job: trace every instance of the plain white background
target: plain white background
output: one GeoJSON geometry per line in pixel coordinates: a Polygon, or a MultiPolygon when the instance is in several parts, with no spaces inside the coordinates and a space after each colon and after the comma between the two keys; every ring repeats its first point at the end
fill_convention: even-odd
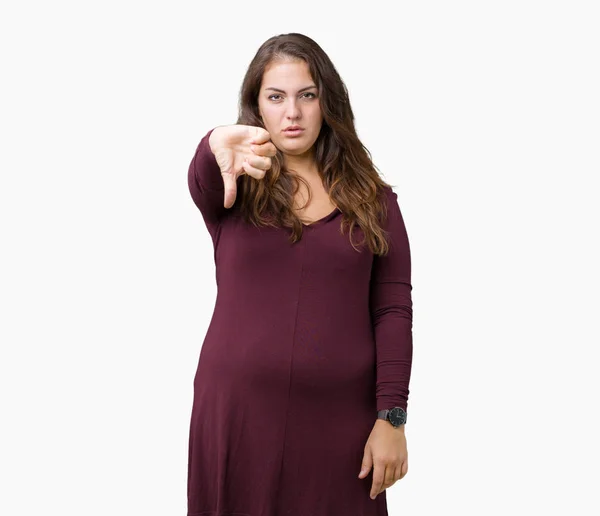
{"type": "Polygon", "coordinates": [[[1,82],[1,357],[0,513],[8,515],[185,515],[188,435],[193,376],[216,294],[211,240],[187,189],[187,168],[200,138],[212,127],[236,122],[239,89],[245,70],[260,44],[272,35],[300,31],[316,40],[330,56],[349,89],[359,135],[385,179],[394,185],[409,233],[413,260],[414,356],[408,426],[409,473],[387,491],[390,516],[463,515],[599,514],[598,487],[598,287],[598,175],[600,171],[600,45],[598,3],[578,1],[332,2],[119,2],[36,2],[3,4],[0,15],[3,78],[1,82]]]}

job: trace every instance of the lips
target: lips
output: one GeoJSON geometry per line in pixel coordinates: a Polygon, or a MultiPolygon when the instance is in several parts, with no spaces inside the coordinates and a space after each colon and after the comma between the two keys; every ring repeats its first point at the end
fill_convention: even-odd
{"type": "Polygon", "coordinates": [[[303,133],[303,129],[294,129],[296,130],[291,129],[287,129],[283,131],[283,134],[288,137],[294,137],[299,136],[303,133]]]}

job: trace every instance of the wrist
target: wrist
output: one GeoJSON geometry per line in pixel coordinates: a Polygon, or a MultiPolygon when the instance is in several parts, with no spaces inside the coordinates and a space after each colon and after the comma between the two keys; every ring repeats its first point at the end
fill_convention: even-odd
{"type": "Polygon", "coordinates": [[[402,426],[407,422],[407,413],[401,406],[396,406],[388,409],[382,409],[377,411],[377,418],[386,421],[390,424],[395,428],[402,426]]]}
{"type": "Polygon", "coordinates": [[[377,419],[374,425],[378,425],[382,427],[386,427],[393,430],[400,432],[404,432],[405,426],[405,424],[402,424],[396,427],[388,421],[381,419],[377,419]]]}

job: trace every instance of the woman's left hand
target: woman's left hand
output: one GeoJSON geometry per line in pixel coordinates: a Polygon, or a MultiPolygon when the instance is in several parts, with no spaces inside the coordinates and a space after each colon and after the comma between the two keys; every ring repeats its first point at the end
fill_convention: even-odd
{"type": "Polygon", "coordinates": [[[373,482],[370,495],[372,499],[406,475],[408,470],[408,459],[406,439],[403,425],[395,428],[387,420],[377,419],[365,446],[361,471],[358,478],[365,478],[373,466],[373,482]]]}

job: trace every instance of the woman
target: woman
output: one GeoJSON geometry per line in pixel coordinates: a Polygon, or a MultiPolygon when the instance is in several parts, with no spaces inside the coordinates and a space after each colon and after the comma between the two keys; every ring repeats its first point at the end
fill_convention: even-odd
{"type": "Polygon", "coordinates": [[[238,124],[213,127],[201,140],[189,168],[189,189],[213,241],[218,291],[214,312],[202,347],[195,379],[189,446],[188,481],[188,516],[387,516],[385,490],[407,473],[407,451],[404,431],[412,358],[412,330],[411,271],[409,242],[395,192],[380,177],[357,136],[347,91],[329,58],[311,38],[295,33],[272,37],[260,47],[243,80],[238,124]]]}

